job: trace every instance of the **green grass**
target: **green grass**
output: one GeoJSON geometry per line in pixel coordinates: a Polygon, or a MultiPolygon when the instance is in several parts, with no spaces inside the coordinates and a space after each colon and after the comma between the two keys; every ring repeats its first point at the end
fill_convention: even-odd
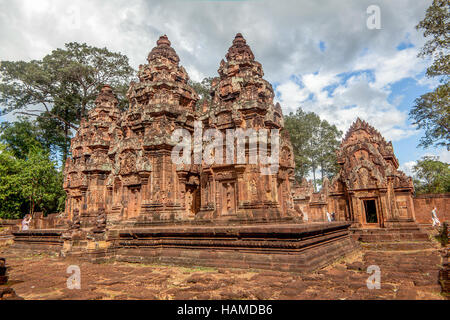
{"type": "Polygon", "coordinates": [[[192,272],[192,273],[201,271],[204,272],[216,272],[218,271],[216,268],[210,267],[194,266],[196,267],[178,267],[181,271],[188,272],[192,272]]]}

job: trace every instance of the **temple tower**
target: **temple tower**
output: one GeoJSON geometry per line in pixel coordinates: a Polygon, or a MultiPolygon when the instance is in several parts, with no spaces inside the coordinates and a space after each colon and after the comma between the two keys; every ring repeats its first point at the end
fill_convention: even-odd
{"type": "Polygon", "coordinates": [[[333,208],[340,220],[348,220],[353,221],[355,227],[368,228],[392,227],[415,221],[413,198],[414,189],[412,179],[406,176],[402,171],[398,170],[399,164],[393,150],[392,143],[385,140],[380,133],[367,123],[358,118],[351,126],[342,142],[337,154],[338,162],[341,167],[339,174],[333,180],[329,195],[333,208]]]}
{"type": "Polygon", "coordinates": [[[206,129],[217,129],[221,131],[224,143],[226,139],[228,130],[242,129],[246,134],[253,130],[257,133],[262,129],[268,129],[267,149],[271,152],[271,128],[280,130],[279,164],[278,171],[273,174],[262,174],[262,167],[268,167],[261,163],[260,156],[255,164],[250,158],[251,152],[258,152],[258,148],[247,140],[245,151],[245,163],[241,163],[237,157],[237,151],[236,140],[234,140],[235,149],[231,156],[227,154],[226,148],[223,149],[223,159],[222,163],[207,164],[203,162],[201,168],[200,180],[201,186],[201,198],[200,219],[223,220],[273,220],[285,218],[294,215],[293,202],[290,189],[290,185],[294,167],[292,147],[287,133],[283,130],[284,122],[280,104],[273,104],[274,94],[271,84],[263,79],[263,70],[261,64],[254,59],[254,55],[242,35],[238,32],[226,56],[226,61],[222,60],[218,72],[220,76],[212,80],[212,101],[206,113],[199,117],[206,129]]]}
{"type": "Polygon", "coordinates": [[[117,127],[116,122],[120,114],[118,107],[118,102],[110,86],[105,85],[101,90],[95,102],[95,108],[89,111],[87,119],[83,118],[75,136],[71,142],[71,151],[72,157],[67,158],[65,170],[64,188],[67,194],[66,205],[66,214],[71,220],[74,210],[78,210],[82,226],[88,226],[93,225],[95,219],[101,209],[107,209],[110,203],[106,190],[105,183],[112,170],[112,163],[108,158],[108,151],[110,147],[112,136],[117,127]]]}
{"type": "Polygon", "coordinates": [[[179,58],[166,35],[159,37],[156,47],[152,49],[148,57],[148,64],[140,67],[138,72],[139,82],[132,82],[127,94],[130,103],[129,108],[123,115],[119,123],[120,129],[116,136],[116,140],[109,151],[109,156],[114,162],[114,175],[108,183],[112,197],[112,218],[119,220],[146,222],[165,220],[179,220],[194,219],[189,214],[185,201],[186,185],[190,170],[190,166],[178,166],[171,161],[171,153],[174,143],[171,139],[172,132],[180,127],[193,132],[194,113],[195,105],[198,97],[194,90],[188,84],[189,78],[184,68],[179,65],[179,58]]]}

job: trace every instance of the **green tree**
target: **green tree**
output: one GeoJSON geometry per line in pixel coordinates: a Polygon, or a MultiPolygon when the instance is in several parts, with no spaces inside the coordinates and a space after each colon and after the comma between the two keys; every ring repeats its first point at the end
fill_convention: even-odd
{"type": "Polygon", "coordinates": [[[190,80],[189,79],[189,84],[196,92],[199,96],[200,99],[198,100],[196,105],[196,109],[199,110],[205,101],[209,103],[211,100],[211,85],[213,78],[211,77],[206,77],[208,78],[204,78],[201,82],[197,82],[190,80]]]}
{"type": "Polygon", "coordinates": [[[322,180],[326,177],[330,179],[339,172],[339,166],[337,162],[336,154],[336,150],[339,148],[342,135],[342,131],[338,130],[336,126],[330,124],[324,119],[321,123],[319,130],[320,130],[320,138],[319,153],[318,162],[321,169],[321,178],[322,180]]]}
{"type": "Polygon", "coordinates": [[[57,168],[56,163],[49,160],[49,154],[45,151],[38,148],[34,148],[29,152],[27,159],[24,163],[20,174],[20,178],[23,183],[22,190],[24,198],[25,196],[29,201],[29,211],[31,215],[38,209],[46,213],[56,212],[59,209],[61,209],[62,200],[65,196],[64,190],[62,188],[63,179],[62,178],[62,174],[57,168]]]}
{"type": "Polygon", "coordinates": [[[103,84],[110,84],[114,89],[122,107],[126,104],[125,94],[129,83],[135,72],[129,65],[128,58],[120,53],[111,52],[106,48],[91,47],[86,44],[79,44],[74,42],[66,44],[64,49],[57,49],[40,60],[33,60],[29,62],[19,61],[2,61],[0,68],[0,104],[4,106],[3,114],[15,111],[22,114],[38,116],[38,120],[47,131],[47,137],[55,136],[53,143],[57,144],[64,160],[67,156],[73,129],[76,129],[81,119],[93,105],[96,97],[103,84]]]}
{"type": "Polygon", "coordinates": [[[289,132],[294,151],[295,165],[296,165],[295,172],[296,178],[300,181],[307,176],[311,169],[311,160],[310,162],[311,153],[314,149],[312,138],[313,128],[320,121],[319,117],[312,112],[308,113],[299,108],[295,113],[291,113],[285,117],[285,128],[289,132]]]}
{"type": "Polygon", "coordinates": [[[434,157],[426,156],[421,159],[417,163],[413,168],[415,189],[417,194],[434,193],[443,193],[450,192],[450,171],[449,164],[439,161],[439,157],[434,157]]]}
{"type": "Polygon", "coordinates": [[[4,143],[6,150],[12,153],[13,156],[20,159],[25,159],[32,148],[40,147],[45,149],[45,142],[39,139],[42,135],[42,130],[33,122],[26,118],[19,118],[19,120],[14,122],[4,122],[0,124],[0,141],[4,143]]]}
{"type": "Polygon", "coordinates": [[[58,168],[56,162],[50,160],[50,155],[48,149],[42,147],[41,143],[36,138],[33,123],[27,120],[23,120],[12,124],[2,125],[4,128],[0,137],[0,218],[20,218],[26,213],[33,213],[36,211],[42,211],[46,214],[64,210],[65,193],[62,187],[63,183],[63,176],[61,168],[58,168]]]}
{"type": "Polygon", "coordinates": [[[27,201],[22,192],[22,188],[23,184],[20,175],[21,171],[23,167],[21,162],[8,150],[6,145],[0,143],[0,218],[7,219],[16,219],[23,216],[22,212],[26,212],[27,208],[27,201]]]}
{"type": "Polygon", "coordinates": [[[306,112],[299,108],[295,113],[291,113],[285,117],[285,127],[289,132],[294,151],[295,161],[296,166],[295,173],[296,177],[299,181],[304,178],[311,172],[313,176],[314,186],[316,190],[318,182],[316,178],[317,170],[320,170],[322,180],[326,177],[331,178],[337,171],[337,163],[335,151],[339,146],[342,132],[337,129],[335,125],[331,125],[325,120],[321,120],[319,116],[313,112],[306,112]]]}
{"type": "Polygon", "coordinates": [[[416,27],[417,30],[421,29],[424,30],[424,37],[429,38],[419,54],[420,57],[429,57],[433,59],[433,63],[427,70],[427,77],[437,77],[441,84],[432,92],[427,93],[416,99],[414,107],[410,111],[410,117],[418,128],[425,131],[424,137],[422,137],[419,145],[424,147],[437,146],[446,146],[450,151],[450,97],[449,99],[450,87],[449,79],[450,71],[450,6],[448,0],[434,0],[430,7],[427,9],[425,17],[416,27]]]}

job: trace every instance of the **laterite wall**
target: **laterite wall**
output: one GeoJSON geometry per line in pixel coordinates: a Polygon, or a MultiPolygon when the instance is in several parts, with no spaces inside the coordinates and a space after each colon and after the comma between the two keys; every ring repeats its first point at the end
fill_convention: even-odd
{"type": "Polygon", "coordinates": [[[431,212],[435,206],[437,209],[437,216],[441,222],[446,221],[450,221],[450,193],[446,193],[444,194],[426,194],[417,196],[413,198],[416,220],[419,224],[431,224],[431,212]]]}

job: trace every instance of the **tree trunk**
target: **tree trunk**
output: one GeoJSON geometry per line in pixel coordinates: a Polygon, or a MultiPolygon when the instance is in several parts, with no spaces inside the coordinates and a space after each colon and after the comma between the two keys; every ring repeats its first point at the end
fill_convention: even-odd
{"type": "Polygon", "coordinates": [[[317,192],[316,179],[316,168],[314,164],[312,165],[313,173],[313,179],[314,187],[314,191],[317,192]]]}
{"type": "Polygon", "coordinates": [[[324,176],[324,166],[322,161],[321,164],[321,176],[322,182],[323,184],[324,176]]]}
{"type": "MultiPolygon", "coordinates": [[[[68,156],[68,152],[69,146],[68,148],[69,138],[69,126],[66,124],[64,124],[64,142],[63,159],[64,164],[68,156]]],[[[65,114],[66,120],[68,117],[68,110],[66,106],[65,110],[65,114]]]]}

